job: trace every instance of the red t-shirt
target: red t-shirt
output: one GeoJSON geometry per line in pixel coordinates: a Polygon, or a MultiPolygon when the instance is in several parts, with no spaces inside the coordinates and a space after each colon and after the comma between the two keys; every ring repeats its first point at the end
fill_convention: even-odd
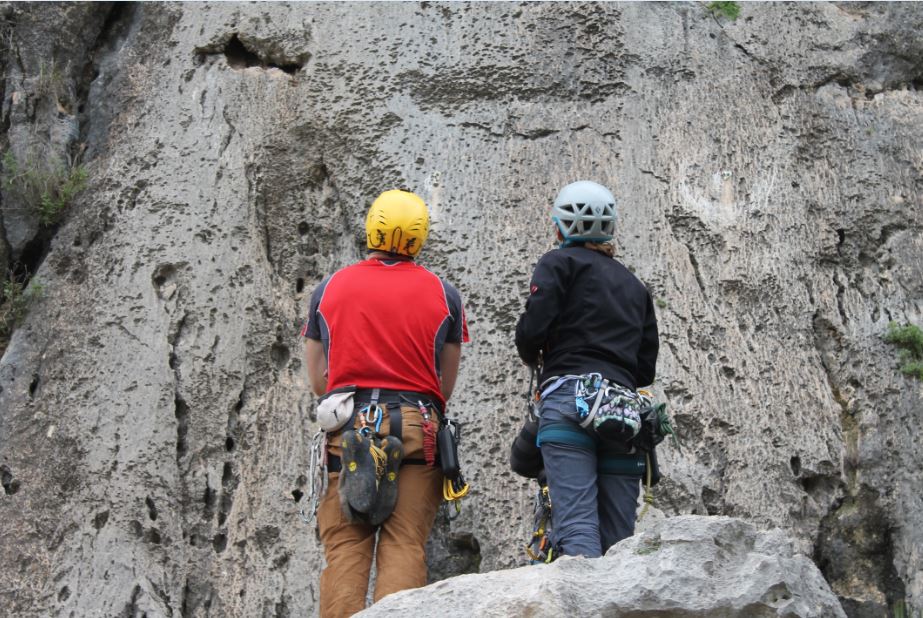
{"type": "Polygon", "coordinates": [[[444,405],[440,387],[439,355],[444,343],[461,343],[469,340],[461,297],[455,288],[425,268],[409,260],[382,260],[372,258],[344,268],[324,280],[312,294],[308,319],[302,332],[304,336],[324,342],[328,366],[327,391],[346,386],[412,391],[430,394],[444,405]]]}

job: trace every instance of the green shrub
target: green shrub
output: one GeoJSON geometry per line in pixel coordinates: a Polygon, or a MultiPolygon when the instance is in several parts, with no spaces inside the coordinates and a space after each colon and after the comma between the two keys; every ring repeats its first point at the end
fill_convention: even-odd
{"type": "Polygon", "coordinates": [[[0,302],[0,338],[6,339],[21,322],[27,312],[29,305],[41,296],[43,290],[39,284],[34,282],[26,287],[12,277],[3,282],[0,292],[2,292],[2,302],[0,302]]]}
{"type": "Polygon", "coordinates": [[[38,214],[41,224],[47,226],[57,224],[74,198],[86,185],[87,173],[84,167],[70,162],[63,162],[57,159],[31,156],[24,161],[19,161],[12,151],[8,150],[3,157],[3,170],[0,179],[3,189],[19,198],[24,205],[38,214]]]}
{"type": "Polygon", "coordinates": [[[711,1],[705,7],[715,15],[721,15],[731,20],[735,20],[739,17],[741,9],[738,2],[730,1],[711,1]]]}
{"type": "Polygon", "coordinates": [[[883,338],[887,342],[901,348],[899,352],[900,371],[906,375],[914,376],[923,381],[923,330],[912,324],[907,324],[900,326],[895,322],[891,322],[883,338]]]}

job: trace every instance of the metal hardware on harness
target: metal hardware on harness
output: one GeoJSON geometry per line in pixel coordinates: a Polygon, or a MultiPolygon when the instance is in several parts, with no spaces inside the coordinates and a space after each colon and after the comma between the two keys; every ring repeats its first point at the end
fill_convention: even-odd
{"type": "Polygon", "coordinates": [[[526,552],[533,564],[544,563],[550,563],[557,557],[550,542],[551,511],[552,507],[548,486],[542,484],[535,500],[533,519],[533,533],[529,543],[525,548],[526,552]]]}
{"type": "Polygon", "coordinates": [[[305,502],[300,511],[301,519],[305,524],[309,524],[315,518],[320,499],[326,494],[327,488],[328,473],[326,455],[326,432],[322,429],[317,431],[312,439],[308,477],[309,487],[305,502]],[[310,505],[310,513],[305,512],[310,505]]]}
{"type": "Polygon", "coordinates": [[[447,502],[449,501],[443,501],[440,506],[440,510],[445,521],[452,522],[460,516],[461,512],[461,502],[459,501],[447,502]],[[453,510],[449,505],[454,504],[454,515],[452,514],[453,510]]]}
{"type": "MultiPolygon", "coordinates": [[[[592,387],[596,388],[596,392],[592,407],[588,412],[586,416],[580,423],[580,427],[585,428],[590,425],[596,416],[603,398],[608,389],[609,381],[602,378],[600,374],[591,374],[587,377],[593,377],[592,387]]],[[[578,389],[581,387],[578,382],[578,389]]],[[[587,384],[585,380],[584,385],[587,384]]]]}

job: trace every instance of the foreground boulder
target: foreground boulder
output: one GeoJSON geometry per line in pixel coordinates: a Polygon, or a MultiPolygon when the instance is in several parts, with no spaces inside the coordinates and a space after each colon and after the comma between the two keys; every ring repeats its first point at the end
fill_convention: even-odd
{"type": "Polygon", "coordinates": [[[846,615],[812,560],[795,553],[791,542],[780,530],[762,531],[746,521],[725,517],[681,516],[665,520],[614,547],[601,559],[563,558],[547,566],[529,566],[511,570],[456,577],[421,588],[391,595],[359,615],[364,616],[416,615],[421,616],[629,616],[802,617],[834,617],[846,615]]]}

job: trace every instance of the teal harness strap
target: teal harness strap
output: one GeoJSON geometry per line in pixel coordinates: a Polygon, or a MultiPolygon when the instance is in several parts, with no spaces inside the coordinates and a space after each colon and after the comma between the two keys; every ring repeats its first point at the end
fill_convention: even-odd
{"type": "Polygon", "coordinates": [[[556,423],[552,422],[543,426],[538,433],[536,441],[537,446],[541,446],[542,442],[570,445],[589,450],[596,450],[597,445],[597,441],[576,425],[568,423],[556,423]]]}
{"type": "MultiPolygon", "coordinates": [[[[599,441],[572,423],[552,423],[546,424],[538,433],[536,442],[539,447],[542,443],[564,444],[587,450],[597,451],[599,441]]],[[[597,473],[606,475],[643,476],[646,466],[643,452],[629,454],[617,453],[600,449],[597,456],[597,473]]]]}
{"type": "Polygon", "coordinates": [[[599,474],[643,477],[646,467],[645,458],[643,452],[632,454],[619,454],[602,451],[598,454],[597,465],[597,471],[599,474]]]}

